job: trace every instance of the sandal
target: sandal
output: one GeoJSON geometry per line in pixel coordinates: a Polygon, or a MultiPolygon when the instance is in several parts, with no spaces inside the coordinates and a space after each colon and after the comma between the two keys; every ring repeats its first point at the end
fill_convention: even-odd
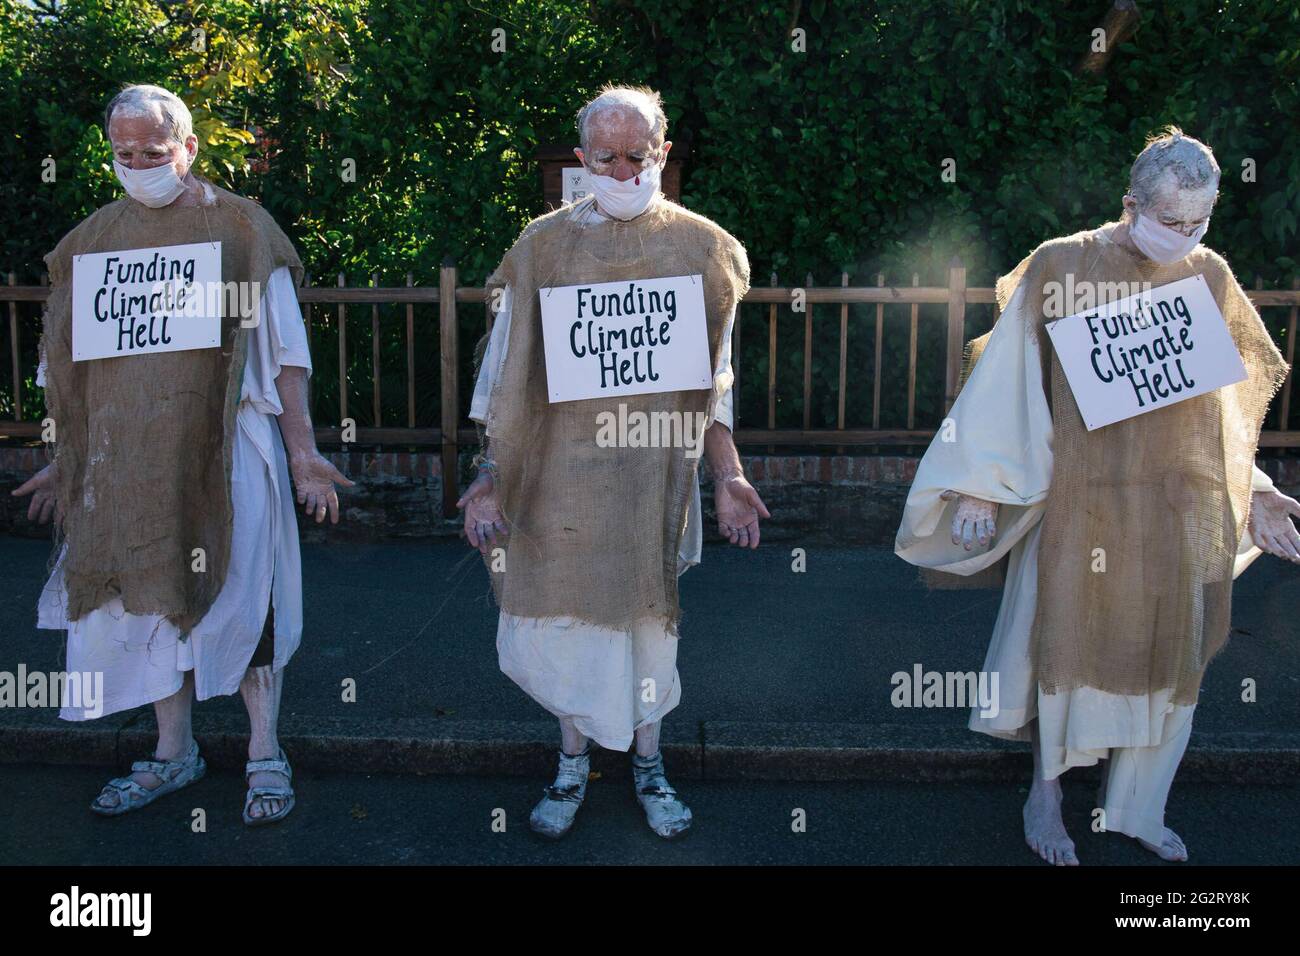
{"type": "MultiPolygon", "coordinates": [[[[258,826],[277,822],[287,816],[295,804],[295,793],[291,786],[280,787],[263,786],[252,787],[248,790],[243,811],[243,822],[249,826],[258,826]],[[250,815],[249,811],[254,801],[260,799],[279,799],[284,804],[277,813],[254,817],[250,815]]],[[[282,748],[277,758],[248,761],[245,768],[246,780],[256,772],[272,772],[282,774],[290,783],[292,779],[292,771],[282,748]]]]}
{"type": "Polygon", "coordinates": [[[116,816],[144,807],[164,795],[173,792],[200,780],[206,773],[206,764],[199,754],[197,742],[192,742],[185,756],[179,760],[144,760],[133,762],[131,772],[147,772],[155,774],[162,782],[158,787],[148,788],[127,776],[111,779],[89,808],[94,812],[106,816],[116,816]],[[117,803],[112,806],[105,806],[100,801],[108,793],[117,793],[117,803]]]}

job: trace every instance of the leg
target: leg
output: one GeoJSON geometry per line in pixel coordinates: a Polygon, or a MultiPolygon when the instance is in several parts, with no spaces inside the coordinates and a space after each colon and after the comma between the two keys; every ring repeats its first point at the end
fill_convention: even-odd
{"type": "Polygon", "coordinates": [[[1034,769],[1030,792],[1022,812],[1025,838],[1028,846],[1045,861],[1057,866],[1071,866],[1078,865],[1074,844],[1065,829],[1061,813],[1062,793],[1059,778],[1044,779],[1039,728],[1036,718],[1031,728],[1034,769]]]}
{"type": "MultiPolygon", "coordinates": [[[[187,672],[184,676],[181,687],[175,694],[154,703],[155,714],[159,732],[158,742],[153,758],[160,761],[174,761],[183,759],[194,745],[192,730],[192,706],[194,691],[193,672],[187,672]]],[[[157,774],[149,771],[135,771],[128,778],[151,791],[162,785],[163,781],[157,774]]],[[[112,809],[120,805],[122,793],[107,786],[95,800],[95,805],[107,809],[112,809]]]]}
{"type": "Polygon", "coordinates": [[[557,775],[553,784],[545,790],[542,800],[533,808],[529,818],[530,829],[539,834],[552,839],[562,838],[572,827],[578,810],[584,798],[590,773],[590,741],[576,729],[571,719],[560,718],[561,746],[557,775]]]}
{"type": "MultiPolygon", "coordinates": [[[[240,691],[249,715],[250,729],[249,761],[280,758],[281,750],[277,735],[278,719],[283,683],[283,671],[275,673],[272,664],[248,668],[240,686],[240,691]]],[[[249,816],[256,818],[275,815],[283,809],[287,800],[269,796],[254,799],[249,809],[249,816]]],[[[282,787],[289,784],[285,774],[275,771],[257,771],[248,776],[249,788],[264,787],[282,787]]]]}
{"type": "Polygon", "coordinates": [[[634,733],[635,748],[637,756],[649,758],[655,756],[659,750],[659,744],[661,720],[635,728],[634,733]]]}
{"type": "Polygon", "coordinates": [[[1164,813],[1170,787],[1189,740],[1192,722],[1192,707],[1187,707],[1185,718],[1175,732],[1160,745],[1151,747],[1115,748],[1112,752],[1103,805],[1107,830],[1123,833],[1138,840],[1141,845],[1166,861],[1181,862],[1188,860],[1187,848],[1179,836],[1164,825],[1164,813]]]}
{"type": "Polygon", "coordinates": [[[571,718],[560,718],[561,738],[562,751],[569,756],[577,756],[587,752],[589,742],[588,738],[579,731],[571,718]]]}
{"type": "Polygon", "coordinates": [[[691,811],[678,797],[676,792],[667,781],[659,742],[661,722],[657,721],[637,727],[634,732],[636,755],[633,759],[634,784],[638,800],[646,814],[648,824],[655,833],[666,839],[673,839],[688,830],[692,823],[691,811]]]}

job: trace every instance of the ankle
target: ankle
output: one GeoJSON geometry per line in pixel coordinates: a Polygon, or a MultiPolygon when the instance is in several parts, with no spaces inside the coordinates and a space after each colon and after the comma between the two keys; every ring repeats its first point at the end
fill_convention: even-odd
{"type": "Polygon", "coordinates": [[[279,759],[281,748],[276,737],[269,738],[259,738],[251,739],[248,750],[248,757],[250,761],[256,760],[279,759]]]}
{"type": "Polygon", "coordinates": [[[1062,791],[1059,779],[1044,780],[1036,777],[1032,782],[1029,795],[1030,799],[1053,799],[1059,803],[1062,799],[1062,791]]]}
{"type": "Polygon", "coordinates": [[[192,734],[188,734],[183,737],[170,738],[164,741],[160,738],[154,752],[154,759],[162,761],[173,761],[182,759],[188,754],[194,742],[192,734]]]}

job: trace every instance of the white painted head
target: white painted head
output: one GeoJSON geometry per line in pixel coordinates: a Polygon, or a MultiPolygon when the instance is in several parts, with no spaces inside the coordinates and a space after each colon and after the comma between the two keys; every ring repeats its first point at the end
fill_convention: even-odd
{"type": "Polygon", "coordinates": [[[196,185],[189,173],[197,154],[198,143],[189,109],[178,96],[158,86],[138,84],[126,87],[111,100],[105,111],[105,128],[113,151],[115,172],[129,195],[143,204],[154,208],[169,205],[196,185]]]}
{"type": "Polygon", "coordinates": [[[667,120],[659,93],[646,87],[612,86],[604,88],[577,113],[580,146],[573,151],[591,173],[623,182],[654,166],[663,167],[672,144],[666,140],[667,120]]]}
{"type": "Polygon", "coordinates": [[[1207,223],[1217,198],[1221,170],[1207,145],[1185,134],[1176,127],[1168,127],[1150,139],[1131,167],[1129,189],[1123,201],[1127,221],[1131,224],[1138,215],[1143,215],[1169,228],[1189,237],[1207,223]]]}

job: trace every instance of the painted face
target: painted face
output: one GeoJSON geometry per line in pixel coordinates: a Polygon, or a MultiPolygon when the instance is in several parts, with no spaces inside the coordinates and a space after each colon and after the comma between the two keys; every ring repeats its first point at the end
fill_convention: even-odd
{"type": "Polygon", "coordinates": [[[655,165],[663,166],[672,142],[654,143],[651,136],[652,124],[646,116],[631,109],[614,109],[602,112],[591,118],[587,124],[588,150],[577,148],[574,152],[593,174],[624,181],[655,165]]]}
{"type": "MultiPolygon", "coordinates": [[[[1189,238],[1209,220],[1217,195],[1217,181],[1198,188],[1179,188],[1173,180],[1167,178],[1156,191],[1155,198],[1147,208],[1140,210],[1141,214],[1189,238]]],[[[1125,197],[1124,204],[1126,209],[1135,214],[1139,211],[1133,197],[1125,197]]]]}
{"type": "Polygon", "coordinates": [[[151,116],[126,116],[115,112],[109,124],[109,136],[115,160],[129,169],[138,170],[149,169],[172,163],[178,178],[184,179],[197,153],[197,138],[191,135],[183,145],[170,139],[161,115],[157,113],[151,116]]]}

